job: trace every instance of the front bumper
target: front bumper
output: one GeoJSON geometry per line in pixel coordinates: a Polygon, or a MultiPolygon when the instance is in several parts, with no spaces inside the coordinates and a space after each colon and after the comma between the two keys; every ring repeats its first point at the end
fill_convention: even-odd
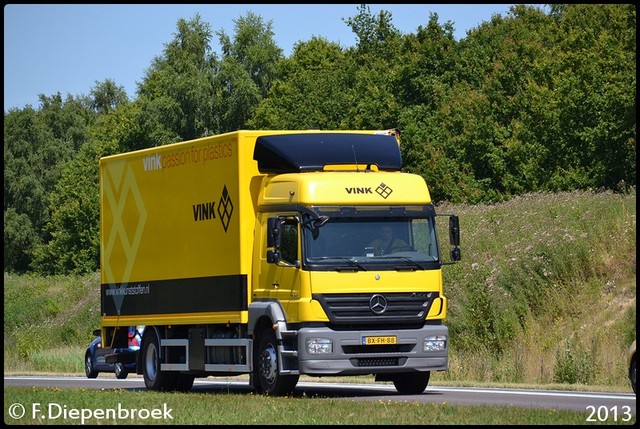
{"type": "Polygon", "coordinates": [[[448,369],[448,328],[443,325],[427,325],[419,329],[403,330],[367,330],[337,331],[327,328],[303,328],[298,331],[298,363],[300,373],[314,376],[329,375],[356,375],[409,372],[416,371],[439,371],[448,369]],[[313,338],[328,339],[332,341],[333,349],[332,353],[322,354],[312,354],[307,351],[306,341],[313,338]],[[437,336],[446,338],[444,349],[436,351],[423,351],[424,338],[437,336]],[[363,345],[363,337],[377,336],[384,337],[395,336],[398,344],[390,345],[363,345]]]}

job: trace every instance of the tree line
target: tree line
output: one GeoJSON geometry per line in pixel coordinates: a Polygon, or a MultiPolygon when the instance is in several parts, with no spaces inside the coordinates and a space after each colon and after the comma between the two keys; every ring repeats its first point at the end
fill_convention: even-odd
{"type": "Polygon", "coordinates": [[[632,4],[513,5],[505,16],[495,15],[456,41],[452,22],[440,23],[435,12],[413,33],[403,34],[394,26],[391,12],[371,13],[367,5],[354,6],[354,16],[343,19],[356,36],[356,45],[346,48],[319,36],[296,43],[289,58],[275,42],[272,23],[251,12],[234,20],[234,35],[214,30],[198,16],[178,20],[173,38],[145,71],[132,100],[114,80],[97,81],[88,95],[39,94],[39,107],[12,108],[4,113],[4,272],[51,274],[87,273],[99,269],[99,210],[98,159],[103,156],[242,129],[400,129],[404,170],[424,176],[435,202],[476,204],[500,202],[529,192],[555,192],[582,189],[606,189],[623,192],[636,187],[636,7],[632,4]],[[213,52],[211,42],[217,36],[222,52],[213,52]]]}

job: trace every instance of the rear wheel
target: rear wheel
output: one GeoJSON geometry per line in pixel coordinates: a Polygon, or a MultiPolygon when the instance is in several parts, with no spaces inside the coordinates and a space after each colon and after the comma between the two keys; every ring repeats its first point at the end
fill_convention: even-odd
{"type": "Polygon", "coordinates": [[[125,367],[123,363],[119,362],[117,362],[114,367],[116,378],[121,379],[126,379],[128,375],[128,372],[125,367]]]}
{"type": "Polygon", "coordinates": [[[155,329],[149,329],[145,334],[143,341],[142,356],[142,366],[145,385],[148,389],[155,390],[175,390],[176,384],[177,373],[173,372],[161,371],[161,364],[159,339],[155,329]]]}
{"type": "Polygon", "coordinates": [[[280,396],[289,394],[293,392],[300,376],[296,375],[283,375],[279,373],[278,368],[277,340],[274,330],[267,328],[261,332],[259,339],[259,343],[257,359],[256,389],[268,395],[280,396]]]}
{"type": "Polygon", "coordinates": [[[393,378],[393,383],[397,391],[401,394],[409,395],[412,394],[419,394],[423,392],[428,385],[430,377],[430,372],[418,372],[397,374],[393,378]]]}

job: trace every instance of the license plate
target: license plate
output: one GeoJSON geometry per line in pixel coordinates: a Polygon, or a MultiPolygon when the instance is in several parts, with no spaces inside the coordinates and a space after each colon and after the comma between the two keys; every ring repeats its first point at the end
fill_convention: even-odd
{"type": "Polygon", "coordinates": [[[362,345],[380,345],[393,344],[397,344],[397,336],[369,336],[367,337],[362,337],[362,345]]]}

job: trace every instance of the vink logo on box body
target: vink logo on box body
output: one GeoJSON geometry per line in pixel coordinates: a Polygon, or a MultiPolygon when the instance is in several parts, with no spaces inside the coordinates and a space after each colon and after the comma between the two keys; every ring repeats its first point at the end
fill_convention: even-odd
{"type": "Polygon", "coordinates": [[[210,220],[219,218],[226,233],[228,228],[234,208],[234,206],[232,202],[228,191],[225,184],[223,188],[221,197],[217,205],[217,212],[216,209],[216,204],[214,201],[210,202],[200,203],[192,205],[192,213],[194,222],[210,220]]]}

